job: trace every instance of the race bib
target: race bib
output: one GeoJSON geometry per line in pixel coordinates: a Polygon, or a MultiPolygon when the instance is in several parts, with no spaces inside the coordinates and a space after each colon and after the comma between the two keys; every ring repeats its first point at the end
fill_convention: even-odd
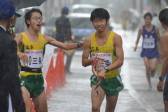
{"type": "MultiPolygon", "coordinates": [[[[43,50],[26,50],[26,54],[28,57],[28,63],[26,65],[27,67],[34,68],[38,68],[42,67],[43,54],[43,50]]],[[[21,60],[22,66],[24,66],[23,62],[21,60]]]]}
{"type": "Polygon", "coordinates": [[[92,53],[91,56],[93,57],[97,57],[101,59],[103,63],[102,63],[101,67],[95,69],[98,70],[102,70],[103,68],[112,64],[112,54],[110,53],[92,53]]]}
{"type": "Polygon", "coordinates": [[[154,48],[155,47],[155,43],[154,38],[144,38],[143,44],[143,48],[154,48]]]}

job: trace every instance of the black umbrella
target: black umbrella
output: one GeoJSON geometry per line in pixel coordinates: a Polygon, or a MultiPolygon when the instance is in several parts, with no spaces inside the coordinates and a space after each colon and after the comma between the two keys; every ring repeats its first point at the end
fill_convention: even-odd
{"type": "Polygon", "coordinates": [[[17,10],[24,8],[36,6],[39,6],[47,0],[9,0],[12,1],[14,3],[17,10]]]}

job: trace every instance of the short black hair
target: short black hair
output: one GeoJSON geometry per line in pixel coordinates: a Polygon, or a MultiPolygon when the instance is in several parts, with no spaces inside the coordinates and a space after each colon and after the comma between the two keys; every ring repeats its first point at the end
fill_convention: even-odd
{"type": "Polygon", "coordinates": [[[93,10],[90,17],[90,21],[94,22],[92,21],[97,18],[102,19],[106,19],[107,22],[110,18],[110,16],[107,10],[103,8],[97,8],[93,10]]]}
{"type": "Polygon", "coordinates": [[[162,10],[161,10],[159,14],[159,21],[163,24],[168,26],[168,9],[166,8],[162,10]]]}
{"type": "Polygon", "coordinates": [[[144,14],[144,20],[146,17],[150,17],[152,19],[153,18],[151,13],[149,12],[148,12],[144,14]]]}
{"type": "Polygon", "coordinates": [[[42,17],[42,13],[40,9],[36,8],[32,8],[32,9],[27,11],[25,15],[25,22],[28,28],[29,28],[29,23],[28,25],[26,21],[29,20],[30,20],[30,19],[32,15],[32,13],[36,12],[41,14],[42,17]]]}

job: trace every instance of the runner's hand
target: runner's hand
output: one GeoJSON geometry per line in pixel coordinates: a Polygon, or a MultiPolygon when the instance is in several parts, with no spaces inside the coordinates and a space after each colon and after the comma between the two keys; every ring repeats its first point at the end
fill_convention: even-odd
{"type": "Polygon", "coordinates": [[[96,67],[99,68],[102,66],[103,62],[103,60],[102,59],[98,59],[96,63],[96,67]]]}
{"type": "Polygon", "coordinates": [[[159,81],[159,83],[157,85],[157,90],[161,92],[163,91],[163,81],[159,81]]]}
{"type": "Polygon", "coordinates": [[[98,77],[97,75],[97,80],[99,81],[104,80],[104,76],[102,79],[102,77],[98,77]]]}
{"type": "Polygon", "coordinates": [[[21,59],[23,63],[28,63],[28,56],[24,53],[18,52],[17,54],[20,59],[21,59]]]}
{"type": "Polygon", "coordinates": [[[83,47],[83,42],[79,42],[78,45],[78,46],[83,47]]]}
{"type": "Polygon", "coordinates": [[[102,69],[98,74],[97,76],[101,78],[105,78],[106,70],[104,69],[102,69]]]}

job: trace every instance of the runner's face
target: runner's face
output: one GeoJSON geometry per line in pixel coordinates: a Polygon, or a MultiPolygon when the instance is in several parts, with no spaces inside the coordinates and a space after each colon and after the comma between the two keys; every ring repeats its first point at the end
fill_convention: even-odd
{"type": "Polygon", "coordinates": [[[11,28],[15,27],[16,21],[16,16],[13,16],[12,23],[12,24],[11,28]]]}
{"type": "Polygon", "coordinates": [[[147,18],[146,16],[144,20],[146,25],[150,25],[152,20],[148,15],[147,18]]]}
{"type": "Polygon", "coordinates": [[[101,32],[107,27],[107,24],[106,19],[103,19],[95,18],[92,23],[93,23],[93,25],[96,30],[96,31],[101,32]]]}
{"type": "Polygon", "coordinates": [[[32,14],[32,15],[30,19],[30,20],[29,24],[30,22],[29,27],[30,27],[35,30],[38,31],[41,29],[42,23],[42,18],[40,13],[35,12],[33,13],[32,14]]]}

